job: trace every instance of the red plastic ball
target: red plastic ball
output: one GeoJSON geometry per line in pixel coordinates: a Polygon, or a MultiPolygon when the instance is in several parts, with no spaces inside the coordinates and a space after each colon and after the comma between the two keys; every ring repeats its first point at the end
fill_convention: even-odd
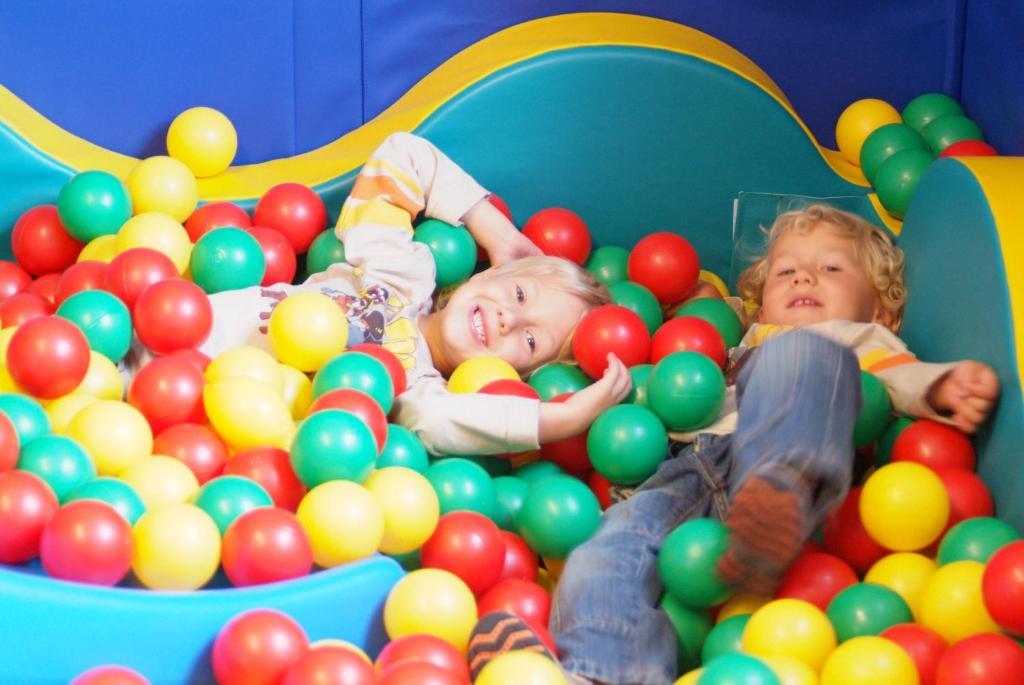
{"type": "Polygon", "coordinates": [[[693,288],[699,278],[700,264],[696,251],[686,239],[672,232],[657,232],[644,237],[635,245],[628,258],[627,269],[629,280],[636,282],[648,288],[662,304],[671,304],[682,300],[693,288]]]}
{"type": "Polygon", "coordinates": [[[196,477],[197,481],[201,485],[218,476],[223,472],[228,458],[228,450],[218,435],[209,426],[192,423],[180,423],[167,427],[157,434],[154,440],[153,453],[174,458],[185,464],[196,477]]]}
{"type": "Polygon", "coordinates": [[[72,322],[58,316],[43,316],[20,325],[11,338],[6,353],[7,368],[15,382],[28,393],[39,398],[56,398],[67,394],[76,389],[84,379],[89,367],[90,353],[88,342],[81,330],[72,322]]]}
{"type": "Polygon", "coordinates": [[[859,504],[862,487],[855,487],[850,489],[842,504],[827,517],[823,528],[825,549],[848,563],[859,574],[863,575],[880,559],[890,552],[873,540],[864,527],[860,517],[859,504]]]}
{"type": "Polygon", "coordinates": [[[32,293],[40,296],[47,300],[52,307],[56,307],[56,300],[57,288],[63,274],[57,273],[48,273],[37,278],[26,288],[24,292],[32,293]]]}
{"type": "MultiPolygon", "coordinates": [[[[546,443],[541,446],[541,457],[558,465],[569,474],[576,475],[581,475],[591,470],[592,466],[587,447],[588,430],[577,435],[558,441],[546,443]]],[[[573,393],[565,393],[549,399],[549,402],[556,403],[564,402],[571,397],[573,393]]]]}
{"type": "Polygon", "coordinates": [[[133,669],[115,665],[105,665],[92,668],[80,674],[71,681],[70,685],[150,685],[150,681],[133,669]]]}
{"type": "Polygon", "coordinates": [[[407,388],[407,378],[405,369],[401,362],[395,354],[376,343],[362,343],[352,347],[347,351],[361,352],[375,358],[383,364],[391,377],[393,384],[395,398],[407,388]]]}
{"type": "Polygon", "coordinates": [[[115,256],[108,265],[104,277],[104,288],[122,300],[131,312],[134,306],[142,291],[152,284],[179,276],[179,272],[169,257],[159,251],[149,248],[140,247],[129,249],[115,256]]]}
{"type": "Polygon", "coordinates": [[[207,294],[196,284],[181,278],[171,278],[153,284],[145,289],[139,296],[132,311],[134,327],[141,343],[155,354],[166,354],[200,346],[208,337],[212,328],[212,308],[207,294]]]}
{"type": "Polygon", "coordinates": [[[57,307],[66,299],[75,293],[87,290],[95,290],[106,289],[105,280],[109,265],[104,262],[93,260],[86,260],[73,265],[60,275],[56,290],[54,303],[57,307]]]}
{"type": "Polygon", "coordinates": [[[186,422],[201,423],[207,420],[203,402],[204,374],[197,366],[185,359],[173,357],[163,357],[150,360],[142,367],[131,381],[127,395],[128,402],[143,414],[156,434],[173,425],[186,422]]]}
{"type": "Polygon", "coordinates": [[[437,568],[451,572],[463,580],[474,594],[478,595],[486,591],[497,582],[501,574],[505,558],[505,544],[497,525],[485,516],[472,511],[459,510],[441,516],[433,533],[420,550],[420,560],[423,568],[437,568]]]}
{"type": "Polygon", "coordinates": [[[283,183],[270,188],[259,200],[253,213],[253,224],[272,228],[283,234],[288,240],[297,254],[305,253],[312,242],[326,227],[327,217],[325,205],[318,195],[308,187],[297,183],[283,183]]]}
{"type": "Polygon", "coordinates": [[[0,304],[0,324],[3,328],[16,327],[31,320],[51,315],[55,310],[55,306],[43,296],[26,290],[13,295],[0,304]]]}
{"type": "Polygon", "coordinates": [[[911,658],[914,663],[919,676],[921,685],[935,685],[938,663],[948,647],[948,643],[937,633],[923,625],[906,623],[892,626],[883,631],[880,636],[888,639],[900,645],[911,658]]]}
{"type": "Polygon", "coordinates": [[[694,351],[704,354],[714,361],[720,368],[724,368],[726,359],[726,348],[721,335],[715,327],[705,320],[695,317],[682,316],[670,319],[662,324],[652,336],[650,357],[651,363],[656,364],[667,355],[680,351],[694,351]]]}
{"type": "Polygon", "coordinates": [[[610,492],[610,483],[605,477],[595,470],[590,472],[587,478],[588,485],[594,493],[597,498],[602,510],[606,510],[613,505],[610,492]]]}
{"type": "Polygon", "coordinates": [[[551,598],[547,591],[535,582],[514,578],[509,578],[499,582],[481,596],[478,602],[478,614],[482,616],[495,611],[503,611],[515,614],[531,625],[547,626],[550,614],[551,598]]]}
{"type": "Polygon", "coordinates": [[[37,276],[62,271],[74,263],[85,244],[74,238],[67,232],[59,218],[56,205],[41,205],[28,210],[15,223],[10,239],[12,252],[19,265],[29,273],[37,276]]]}
{"type": "Polygon", "coordinates": [[[651,337],[642,319],[633,310],[617,305],[610,304],[597,307],[588,312],[578,324],[572,340],[572,352],[581,369],[592,378],[599,379],[608,365],[607,355],[612,352],[628,367],[647,362],[651,348],[651,337]]]}
{"type": "Polygon", "coordinates": [[[1008,636],[992,633],[983,633],[963,639],[949,647],[938,663],[936,685],[1019,685],[1024,682],[1024,649],[1008,636]]]}
{"type": "Polygon", "coordinates": [[[293,513],[276,507],[260,507],[244,513],[235,520],[225,532],[222,543],[222,562],[225,573],[232,584],[239,587],[274,582],[308,575],[312,569],[313,561],[312,547],[307,534],[293,513]]]}
{"type": "Polygon", "coordinates": [[[946,468],[959,468],[974,472],[976,464],[975,451],[969,437],[954,427],[925,419],[921,419],[906,427],[895,440],[891,450],[891,461],[909,461],[916,462],[935,470],[946,468]]]}
{"type": "Polygon", "coordinates": [[[226,463],[223,471],[224,475],[235,475],[250,478],[265,489],[277,507],[294,512],[298,506],[306,492],[306,488],[297,477],[291,465],[288,452],[282,449],[273,447],[256,447],[239,452],[226,463]]]}
{"type": "Polygon", "coordinates": [[[377,685],[377,675],[372,666],[359,653],[341,646],[323,645],[310,650],[289,667],[281,681],[281,685],[377,685]]]}
{"type": "Polygon", "coordinates": [[[788,598],[804,600],[825,611],[831,601],[840,591],[858,582],[858,577],[850,565],[838,557],[831,554],[819,552],[804,552],[797,557],[783,576],[775,594],[776,598],[788,598]]]}
{"type": "Polygon", "coordinates": [[[253,226],[246,230],[258,241],[265,258],[265,270],[261,285],[265,286],[280,283],[291,283],[295,276],[297,265],[297,259],[295,251],[288,239],[280,231],[262,226],[253,226]]]}
{"type": "Polygon", "coordinates": [[[389,667],[381,672],[378,685],[467,685],[468,681],[462,679],[453,673],[431,663],[422,661],[405,661],[389,667]]]}
{"type": "Polygon", "coordinates": [[[976,140],[962,140],[948,146],[941,151],[938,156],[939,158],[954,157],[981,156],[998,156],[999,153],[990,145],[982,141],[976,140]]]}
{"type": "Polygon", "coordinates": [[[28,287],[32,280],[31,274],[29,274],[16,263],[12,261],[0,260],[0,304],[3,304],[7,299],[28,287]]]}
{"type": "Polygon", "coordinates": [[[591,237],[585,222],[575,213],[565,208],[548,208],[539,211],[529,218],[523,227],[522,233],[541,249],[545,255],[563,257],[581,266],[585,264],[591,249],[591,237]]]}
{"type": "Polygon", "coordinates": [[[318,397],[309,407],[307,416],[325,409],[339,409],[350,412],[359,418],[372,432],[379,453],[387,438],[387,418],[377,401],[365,392],[352,388],[338,388],[329,391],[318,397]]]}
{"type": "Polygon", "coordinates": [[[40,556],[44,570],[52,577],[78,582],[113,587],[124,578],[130,569],[134,547],[131,525],[117,510],[107,503],[96,500],[84,499],[70,502],[59,509],[44,527],[40,543],[40,556]]]}
{"type": "Polygon", "coordinates": [[[225,227],[233,227],[247,229],[252,225],[249,215],[242,207],[230,202],[214,202],[202,206],[196,209],[187,220],[184,225],[190,239],[194,243],[206,233],[216,228],[225,227]]]}
{"type": "Polygon", "coordinates": [[[513,396],[539,400],[540,396],[534,388],[524,381],[516,379],[499,379],[490,382],[480,388],[478,392],[484,394],[513,396]]]}
{"type": "Polygon", "coordinates": [[[382,673],[400,664],[413,663],[428,663],[450,673],[457,678],[459,682],[469,684],[470,674],[465,656],[450,643],[434,635],[422,634],[413,634],[398,638],[388,643],[380,652],[375,663],[377,671],[382,673]]]}
{"type": "Polygon", "coordinates": [[[308,639],[303,629],[295,620],[283,613],[272,609],[254,609],[240,614],[233,618],[220,630],[213,644],[212,657],[212,666],[218,685],[279,685],[288,668],[308,651],[308,639]]]}
{"type": "Polygon", "coordinates": [[[59,505],[53,490],[40,478],[29,472],[16,470],[0,473],[0,563],[16,564],[26,562],[38,556],[41,537],[44,527],[57,510],[59,505]]]}
{"type": "Polygon", "coordinates": [[[17,431],[13,423],[7,415],[0,411],[0,473],[14,469],[18,461],[20,449],[19,439],[17,431]]]}
{"type": "Polygon", "coordinates": [[[190,349],[180,350],[173,353],[168,356],[186,360],[198,367],[204,372],[211,361],[210,357],[196,349],[192,348],[190,349]]]}
{"type": "Polygon", "coordinates": [[[533,582],[537,580],[538,574],[539,558],[526,541],[519,535],[510,531],[502,530],[500,531],[504,544],[504,559],[498,582],[508,579],[519,579],[533,582]]]}
{"type": "Polygon", "coordinates": [[[944,532],[965,519],[977,517],[990,517],[994,515],[994,502],[990,491],[984,481],[976,474],[960,468],[943,468],[934,470],[946,488],[950,501],[950,512],[944,532]]]}
{"type": "Polygon", "coordinates": [[[982,593],[986,607],[993,619],[1005,631],[1019,637],[1024,637],[1024,541],[1018,540],[1005,545],[994,553],[987,562],[982,580],[982,593]]]}

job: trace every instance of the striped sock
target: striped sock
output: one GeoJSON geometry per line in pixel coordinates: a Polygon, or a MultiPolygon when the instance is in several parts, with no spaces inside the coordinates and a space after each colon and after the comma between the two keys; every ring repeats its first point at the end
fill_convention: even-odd
{"type": "Polygon", "coordinates": [[[510,651],[522,650],[536,652],[557,662],[554,656],[547,648],[534,630],[522,619],[514,614],[499,611],[489,613],[480,618],[472,630],[468,647],[468,658],[471,675],[474,682],[484,666],[497,657],[510,651]]]}

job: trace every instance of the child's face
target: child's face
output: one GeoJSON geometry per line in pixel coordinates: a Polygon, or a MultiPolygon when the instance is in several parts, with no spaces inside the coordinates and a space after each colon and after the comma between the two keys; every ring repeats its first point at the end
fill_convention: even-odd
{"type": "Polygon", "coordinates": [[[584,302],[574,295],[548,287],[535,277],[523,276],[490,276],[486,272],[475,277],[454,292],[446,307],[441,312],[441,336],[447,356],[453,366],[469,358],[480,356],[497,356],[509,362],[521,375],[555,359],[567,338],[586,309],[584,302]]]}
{"type": "Polygon", "coordinates": [[[801,326],[832,320],[847,320],[857,322],[884,322],[884,312],[877,292],[856,255],[854,240],[842,235],[829,224],[823,222],[806,233],[793,230],[783,234],[776,242],[769,255],[768,270],[763,292],[759,319],[761,323],[801,326]]]}

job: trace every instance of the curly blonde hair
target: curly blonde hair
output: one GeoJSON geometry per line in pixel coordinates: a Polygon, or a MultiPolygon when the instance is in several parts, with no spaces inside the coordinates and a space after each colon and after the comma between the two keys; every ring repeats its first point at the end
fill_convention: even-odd
{"type": "Polygon", "coordinates": [[[895,245],[887,232],[857,215],[822,203],[815,203],[802,209],[785,212],[779,215],[767,233],[767,249],[764,255],[740,274],[737,285],[740,295],[760,306],[772,249],[781,236],[793,230],[806,234],[820,226],[827,225],[839,234],[854,241],[855,254],[879,296],[882,307],[890,314],[889,328],[897,332],[901,324],[906,296],[904,281],[904,252],[895,245]]]}

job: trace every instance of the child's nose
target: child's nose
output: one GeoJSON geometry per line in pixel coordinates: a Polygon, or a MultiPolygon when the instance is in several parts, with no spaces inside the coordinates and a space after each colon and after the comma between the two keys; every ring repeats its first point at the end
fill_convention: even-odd
{"type": "Polygon", "coordinates": [[[799,268],[795,270],[793,278],[794,284],[798,284],[813,283],[815,279],[813,271],[808,269],[799,268]]]}
{"type": "Polygon", "coordinates": [[[502,308],[498,310],[499,328],[500,332],[504,334],[513,329],[516,323],[516,316],[511,310],[502,308]]]}

